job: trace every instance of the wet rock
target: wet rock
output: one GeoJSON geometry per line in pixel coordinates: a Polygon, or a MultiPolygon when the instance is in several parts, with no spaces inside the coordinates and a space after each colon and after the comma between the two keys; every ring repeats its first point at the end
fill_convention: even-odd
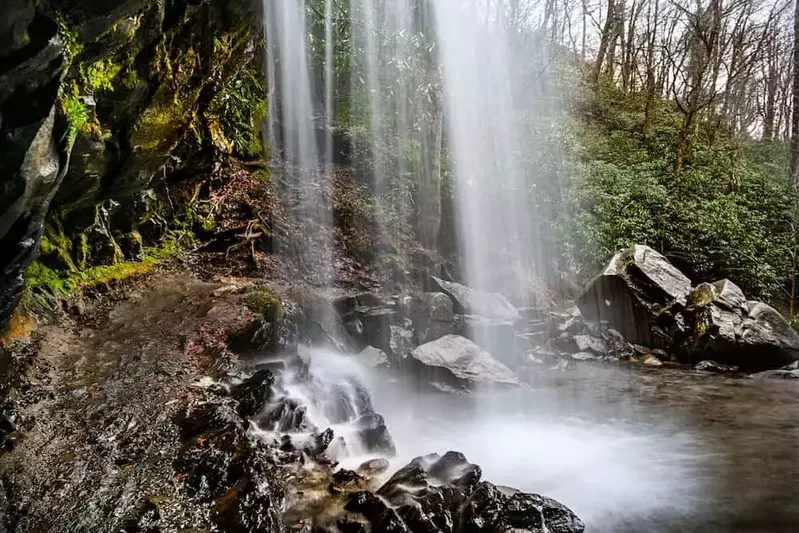
{"type": "Polygon", "coordinates": [[[632,343],[661,348],[668,348],[681,327],[679,314],[684,307],[691,289],[691,282],[686,276],[668,262],[664,256],[647,246],[636,245],[616,254],[601,274],[593,280],[578,300],[579,309],[586,319],[596,322],[606,321],[632,343]]]}
{"type": "Polygon", "coordinates": [[[403,522],[394,510],[387,505],[382,499],[373,493],[366,491],[361,491],[350,496],[345,506],[346,511],[360,514],[364,516],[371,526],[371,531],[385,533],[408,533],[409,531],[403,522]]]}
{"type": "Polygon", "coordinates": [[[372,368],[387,365],[389,360],[387,355],[381,350],[372,346],[368,346],[356,356],[361,362],[372,368]]]}
{"type": "Polygon", "coordinates": [[[750,377],[757,379],[777,379],[790,380],[799,379],[799,370],[787,370],[780,369],[774,370],[766,371],[754,374],[750,377]]]}
{"type": "Polygon", "coordinates": [[[645,365],[655,367],[659,367],[663,366],[663,362],[655,354],[651,353],[646,355],[641,358],[641,363],[645,365]]]}
{"type": "Polygon", "coordinates": [[[739,371],[738,367],[727,365],[721,364],[714,361],[704,360],[697,364],[694,368],[695,370],[699,371],[715,373],[734,373],[739,371]]]}
{"type": "Polygon", "coordinates": [[[357,437],[367,452],[374,453],[381,453],[389,455],[394,455],[396,451],[395,445],[386,425],[385,420],[382,415],[372,412],[363,415],[356,420],[354,424],[357,429],[357,437]]]}
{"type": "Polygon", "coordinates": [[[480,467],[469,462],[462,453],[449,452],[443,456],[435,454],[417,458],[394,474],[376,493],[359,492],[350,496],[346,506],[347,511],[363,516],[371,527],[371,531],[399,531],[413,533],[497,532],[562,533],[581,533],[584,529],[582,522],[568,509],[554,500],[533,494],[524,494],[513,489],[503,489],[482,481],[480,467]]]}
{"type": "Polygon", "coordinates": [[[471,386],[480,384],[519,385],[519,380],[515,373],[473,342],[463,337],[455,335],[448,335],[437,340],[418,347],[411,354],[413,358],[431,371],[433,379],[440,378],[463,385],[471,386]]]}
{"type": "Polygon", "coordinates": [[[357,471],[361,476],[369,478],[382,474],[389,469],[390,463],[385,459],[380,458],[367,461],[363,463],[358,467],[357,471]]]}
{"type": "Polygon", "coordinates": [[[298,335],[301,340],[308,341],[312,344],[323,344],[331,346],[341,352],[346,353],[357,352],[356,346],[357,342],[351,335],[334,305],[334,301],[324,295],[303,288],[289,291],[288,297],[299,305],[301,316],[296,316],[295,320],[298,324],[298,335]]]}
{"type": "Polygon", "coordinates": [[[211,402],[188,407],[178,421],[183,444],[173,466],[184,481],[189,491],[201,502],[209,506],[212,520],[222,531],[272,531],[281,529],[280,515],[283,496],[282,489],[272,474],[271,467],[262,453],[249,438],[243,421],[227,404],[211,402]]]}
{"type": "Polygon", "coordinates": [[[698,358],[716,361],[723,364],[750,370],[777,368],[799,360],[799,335],[776,309],[760,302],[746,301],[742,291],[729,280],[722,280],[712,284],[704,283],[696,287],[691,293],[685,313],[690,332],[683,341],[683,359],[698,358]]]}
{"type": "Polygon", "coordinates": [[[233,387],[231,391],[231,395],[238,403],[238,414],[244,418],[249,418],[254,416],[261,412],[266,406],[270,400],[272,395],[272,387],[275,381],[273,373],[270,370],[264,369],[258,371],[252,376],[240,384],[233,387]]]}
{"type": "Polygon", "coordinates": [[[586,335],[575,335],[574,340],[580,352],[588,352],[600,356],[608,354],[608,349],[603,339],[594,336],[586,335]]]}
{"type": "Polygon", "coordinates": [[[526,494],[510,489],[503,489],[486,482],[479,484],[462,508],[459,517],[459,531],[465,533],[486,533],[503,532],[526,533],[579,533],[584,531],[585,527],[581,520],[570,510],[555,500],[534,494],[526,494]]]}
{"type": "Polygon", "coordinates": [[[455,313],[473,315],[512,322],[517,322],[521,318],[518,310],[502,295],[494,293],[486,293],[457,283],[445,281],[439,278],[433,277],[432,281],[441,291],[450,297],[455,305],[455,313]]]}
{"type": "Polygon", "coordinates": [[[416,346],[413,340],[413,332],[403,327],[392,325],[390,328],[390,350],[392,355],[396,358],[405,358],[411,353],[416,346]]]}

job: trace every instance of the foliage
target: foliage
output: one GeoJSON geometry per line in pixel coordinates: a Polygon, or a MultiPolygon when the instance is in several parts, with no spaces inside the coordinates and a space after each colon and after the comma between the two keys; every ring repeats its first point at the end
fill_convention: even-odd
{"type": "Polygon", "coordinates": [[[66,143],[67,149],[71,150],[79,132],[88,124],[91,119],[91,112],[87,105],[81,101],[79,97],[73,94],[62,95],[61,102],[62,108],[67,124],[67,130],[63,139],[66,143]]]}
{"type": "Polygon", "coordinates": [[[713,139],[703,136],[698,138],[691,163],[678,172],[674,170],[673,148],[676,137],[677,121],[667,102],[661,102],[662,113],[650,138],[643,138],[640,131],[643,118],[640,98],[626,98],[606,88],[592,95],[584,111],[593,119],[576,126],[580,143],[573,155],[579,161],[573,166],[564,186],[564,207],[555,224],[566,266],[583,279],[595,274],[615,251],[634,243],[647,244],[659,250],[698,282],[728,277],[754,296],[769,299],[778,298],[792,267],[793,232],[790,214],[795,197],[787,183],[787,147],[718,135],[713,139]]]}
{"type": "Polygon", "coordinates": [[[268,106],[265,97],[265,92],[260,79],[260,74],[255,68],[249,67],[239,71],[227,81],[211,102],[210,111],[217,116],[224,136],[230,142],[235,153],[247,157],[264,157],[264,152],[262,133],[262,123],[267,116],[268,106]]]}

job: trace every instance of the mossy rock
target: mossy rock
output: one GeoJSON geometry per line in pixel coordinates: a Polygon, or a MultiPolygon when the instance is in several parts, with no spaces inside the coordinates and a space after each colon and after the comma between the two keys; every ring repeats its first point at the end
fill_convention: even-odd
{"type": "Polygon", "coordinates": [[[264,286],[257,286],[250,289],[247,294],[246,299],[248,307],[252,312],[262,317],[266,320],[273,323],[281,321],[285,315],[282,297],[277,293],[268,287],[264,286]]]}

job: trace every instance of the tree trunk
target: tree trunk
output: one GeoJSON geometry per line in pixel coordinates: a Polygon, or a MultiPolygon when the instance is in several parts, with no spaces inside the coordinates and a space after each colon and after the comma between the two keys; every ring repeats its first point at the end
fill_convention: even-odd
{"type": "Polygon", "coordinates": [[[799,187],[799,0],[796,0],[795,9],[794,27],[793,80],[793,97],[792,95],[793,108],[791,122],[791,148],[790,171],[790,183],[793,188],[799,187]]]}

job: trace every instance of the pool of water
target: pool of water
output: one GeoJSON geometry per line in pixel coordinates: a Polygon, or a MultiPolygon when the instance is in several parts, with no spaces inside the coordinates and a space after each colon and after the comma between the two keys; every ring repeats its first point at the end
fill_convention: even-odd
{"type": "Polygon", "coordinates": [[[485,480],[554,497],[570,507],[586,522],[589,533],[691,532],[798,532],[799,524],[799,383],[755,380],[744,377],[725,377],[682,370],[587,366],[575,372],[540,375],[529,389],[499,392],[479,392],[466,396],[414,392],[398,381],[375,376],[367,378],[376,408],[385,416],[398,448],[397,466],[418,455],[455,449],[482,466],[485,480]]]}

